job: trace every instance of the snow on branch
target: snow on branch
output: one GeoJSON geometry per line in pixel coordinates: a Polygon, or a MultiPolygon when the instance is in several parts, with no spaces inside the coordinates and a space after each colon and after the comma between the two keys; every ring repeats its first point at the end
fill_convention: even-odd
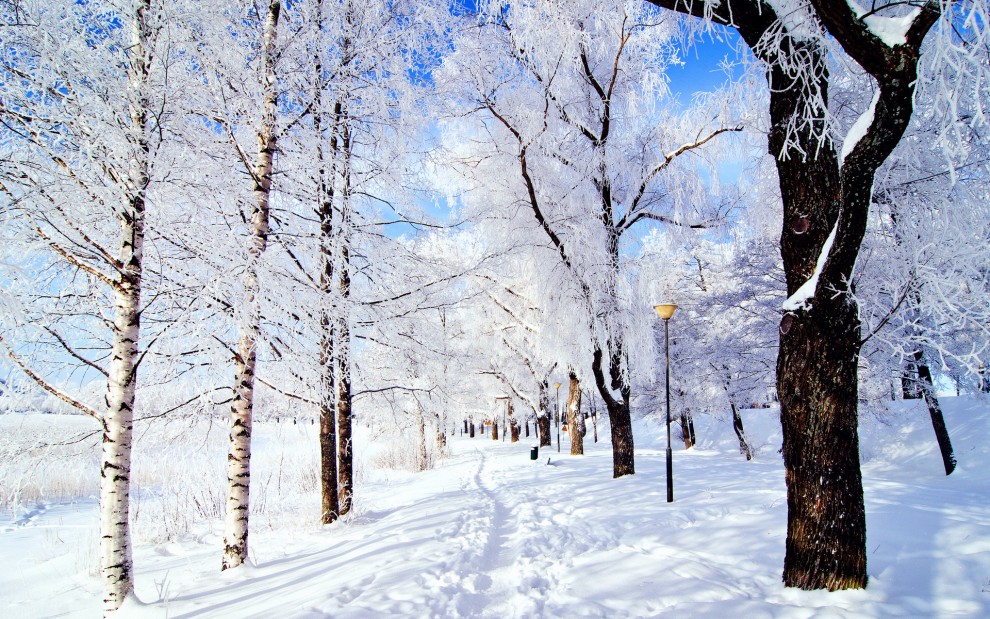
{"type": "Polygon", "coordinates": [[[7,354],[17,367],[36,383],[41,388],[80,411],[98,420],[102,421],[102,416],[94,409],[68,395],[51,384],[38,374],[29,368],[17,354],[6,346],[6,343],[0,335],[0,344],[7,349],[7,354]]]}
{"type": "Polygon", "coordinates": [[[819,255],[814,272],[803,285],[783,303],[782,308],[786,311],[796,311],[802,309],[810,309],[810,305],[816,293],[819,278],[823,270],[836,237],[838,226],[837,222],[826,240],[819,255]]]}
{"type": "Polygon", "coordinates": [[[847,134],[843,144],[839,159],[840,166],[847,156],[863,138],[874,122],[876,106],[880,99],[881,91],[878,89],[874,96],[870,105],[857,120],[852,126],[847,134]]]}
{"type": "Polygon", "coordinates": [[[632,201],[629,211],[617,224],[617,228],[620,232],[625,231],[641,219],[645,218],[677,225],[685,225],[691,228],[705,228],[704,224],[685,224],[661,215],[638,209],[650,183],[678,157],[683,154],[699,148],[719,135],[728,132],[741,132],[743,128],[742,124],[734,127],[723,127],[716,130],[704,137],[683,145],[665,156],[663,160],[657,165],[642,179],[636,195],[632,201]]]}
{"type": "Polygon", "coordinates": [[[907,34],[922,8],[915,8],[907,14],[900,16],[882,16],[876,12],[880,9],[875,8],[868,11],[864,9],[854,0],[846,0],[849,6],[858,19],[862,21],[873,34],[889,47],[893,48],[898,45],[903,45],[907,43],[907,34]]]}

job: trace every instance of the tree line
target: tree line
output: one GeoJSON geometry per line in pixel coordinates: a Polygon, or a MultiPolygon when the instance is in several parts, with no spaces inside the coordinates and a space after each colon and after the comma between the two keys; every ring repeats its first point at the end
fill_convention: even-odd
{"type": "Polygon", "coordinates": [[[939,382],[987,390],[987,294],[986,2],[857,3],[657,0],[599,3],[297,2],[3,2],[0,62],[0,206],[3,228],[0,316],[7,363],[52,396],[95,419],[101,429],[101,567],[108,613],[132,592],[129,471],[135,419],[146,419],[141,392],[167,393],[154,415],[229,409],[230,431],[223,570],[241,565],[248,552],[251,434],[261,388],[320,424],[322,523],[331,524],[354,505],[353,423],[411,415],[423,444],[428,423],[438,439],[497,399],[536,422],[549,445],[551,403],[564,383],[572,448],[579,451],[581,394],[608,414],[615,477],[636,473],[632,418],[655,407],[659,327],[651,305],[672,300],[683,308],[673,328],[678,414],[687,430],[692,413],[730,409],[744,453],[748,451],[737,407],[773,392],[780,402],[788,496],[788,532],[783,579],[789,587],[839,589],[866,587],[865,520],[856,430],[860,402],[897,391],[926,400],[948,474],[955,460],[935,393],[939,382]],[[716,92],[685,99],[670,90],[670,75],[705,44],[726,49],[725,82],[716,92]]]}

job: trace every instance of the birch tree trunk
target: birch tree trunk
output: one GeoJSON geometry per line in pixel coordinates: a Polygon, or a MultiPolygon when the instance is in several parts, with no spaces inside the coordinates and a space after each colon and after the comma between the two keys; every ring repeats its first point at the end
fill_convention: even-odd
{"type": "Polygon", "coordinates": [[[568,430],[571,444],[570,451],[570,455],[583,455],[583,439],[584,433],[579,425],[583,421],[580,419],[581,393],[579,380],[575,372],[571,371],[569,374],[569,391],[567,405],[567,416],[568,430]]]}
{"type": "Polygon", "coordinates": [[[418,445],[417,471],[425,471],[428,467],[428,453],[426,441],[425,420],[421,407],[418,407],[417,409],[418,445]]]}
{"type": "Polygon", "coordinates": [[[269,205],[272,177],[273,156],[276,145],[275,125],[276,119],[277,83],[275,73],[277,27],[281,8],[280,0],[270,0],[265,20],[262,49],[264,113],[257,137],[258,147],[253,175],[255,204],[250,223],[251,233],[247,264],[243,278],[244,296],[239,338],[236,351],[234,396],[231,408],[231,426],[229,438],[228,469],[228,485],[222,570],[239,566],[246,560],[248,548],[249,497],[251,442],[256,356],[256,347],[260,337],[260,313],[258,301],[260,286],[257,273],[259,261],[266,249],[269,229],[269,205]]]}
{"type": "Polygon", "coordinates": [[[132,153],[127,184],[128,202],[119,217],[120,229],[119,277],[114,286],[114,309],[112,347],[108,373],[105,416],[102,420],[103,431],[100,491],[100,553],[101,575],[104,585],[104,614],[116,611],[133,591],[133,563],[129,516],[131,457],[138,358],[145,221],[145,197],[150,177],[150,151],[147,129],[148,108],[147,87],[149,69],[147,59],[149,38],[150,0],[139,0],[134,8],[128,76],[130,129],[128,139],[132,153]]]}
{"type": "MultiPolygon", "coordinates": [[[[436,424],[436,443],[437,453],[440,458],[446,455],[447,442],[446,431],[447,424],[439,413],[434,413],[433,418],[436,424]]],[[[452,437],[455,433],[452,430],[452,437]]]]}

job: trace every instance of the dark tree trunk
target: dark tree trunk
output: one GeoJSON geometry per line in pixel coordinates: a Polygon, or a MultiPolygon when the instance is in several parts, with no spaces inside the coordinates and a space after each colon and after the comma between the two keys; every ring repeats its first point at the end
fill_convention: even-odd
{"type": "Polygon", "coordinates": [[[525,421],[524,425],[525,429],[525,437],[528,438],[530,437],[530,429],[528,417],[525,421]]]}
{"type": "Polygon", "coordinates": [[[735,403],[730,401],[733,419],[733,428],[738,438],[740,447],[740,453],[744,455],[747,461],[752,460],[752,451],[745,437],[744,429],[742,420],[735,403]]]}
{"type": "Polygon", "coordinates": [[[919,377],[919,369],[914,360],[909,360],[905,362],[901,375],[901,380],[902,398],[906,400],[913,399],[921,399],[923,396],[923,392],[919,377]]]}
{"type": "Polygon", "coordinates": [[[539,428],[540,447],[550,447],[552,443],[550,413],[550,401],[547,382],[545,381],[540,384],[539,394],[540,402],[540,411],[537,420],[539,428]]]}
{"type": "Polygon", "coordinates": [[[491,436],[492,440],[497,441],[499,438],[499,433],[497,421],[493,421],[491,425],[492,427],[491,436]]]}
{"type": "Polygon", "coordinates": [[[712,4],[679,0],[649,0],[655,4],[735,27],[754,53],[767,64],[770,90],[769,152],[776,159],[783,209],[781,249],[789,296],[810,280],[824,254],[811,304],[797,303],[783,316],[777,370],[788,500],[788,529],[783,579],[786,586],[832,590],[867,586],[864,511],[857,436],[857,368],[861,344],[857,305],[849,287],[867,223],[876,172],[899,142],[911,118],[921,43],[939,15],[939,3],[926,3],[917,11],[903,43],[892,48],[872,33],[846,2],[810,0],[816,17],[843,49],[878,82],[878,91],[868,127],[839,162],[834,144],[824,139],[829,80],[825,51],[809,38],[791,37],[768,1],[748,0],[712,4]],[[766,35],[776,28],[783,29],[779,47],[766,44],[766,35]],[[830,250],[825,248],[828,236],[835,238],[830,250]]]}
{"type": "Polygon", "coordinates": [[[687,413],[688,425],[690,439],[692,446],[697,444],[693,415],[689,412],[687,413]]]}
{"type": "Polygon", "coordinates": [[[468,433],[468,421],[466,418],[464,421],[464,432],[467,433],[468,433]]]}
{"type": "Polygon", "coordinates": [[[343,515],[349,512],[352,504],[353,486],[353,460],[350,376],[342,375],[339,380],[339,392],[337,410],[338,438],[338,488],[339,514],[343,515]]]}
{"type": "Polygon", "coordinates": [[[617,363],[610,364],[613,370],[611,380],[613,386],[619,390],[620,399],[615,399],[607,384],[602,367],[603,354],[600,348],[596,348],[593,353],[592,369],[594,374],[596,386],[605,403],[608,412],[611,430],[613,458],[613,478],[635,474],[634,457],[634,447],[630,408],[630,390],[628,385],[623,385],[619,380],[617,363]]]}
{"type": "Polygon", "coordinates": [[[507,412],[510,436],[510,442],[513,443],[518,442],[520,437],[520,428],[517,420],[514,415],[514,411],[510,399],[507,404],[507,412]]]}
{"type": "Polygon", "coordinates": [[[475,438],[475,425],[472,419],[469,424],[469,438],[475,438]]]}
{"type": "Polygon", "coordinates": [[[594,443],[598,443],[597,422],[597,410],[594,396],[591,399],[591,415],[593,427],[593,437],[594,443]]]}
{"type": "MultiPolygon", "coordinates": [[[[338,329],[339,338],[334,349],[337,356],[337,403],[338,491],[339,515],[346,515],[352,507],[353,488],[352,404],[351,376],[350,371],[350,345],[348,321],[345,315],[338,329]]],[[[341,297],[346,300],[350,295],[349,249],[346,244],[342,248],[342,261],[340,275],[340,287],[341,297]]]]}
{"type": "Polygon", "coordinates": [[[319,433],[321,453],[321,523],[326,524],[334,522],[339,514],[338,481],[335,412],[332,406],[321,403],[320,410],[320,429],[319,433]]]}
{"type": "Polygon", "coordinates": [[[830,312],[821,302],[782,336],[778,361],[778,391],[781,403],[788,505],[788,529],[784,570],[785,585],[793,587],[834,590],[866,587],[865,518],[857,428],[857,370],[860,340],[856,307],[840,297],[830,312]]]}
{"type": "MultiPolygon", "coordinates": [[[[347,514],[351,509],[353,497],[353,456],[352,433],[352,392],[350,354],[350,335],[348,314],[346,308],[338,329],[339,338],[335,344],[335,352],[337,356],[337,384],[338,388],[337,409],[338,451],[338,486],[340,515],[347,514]]],[[[345,304],[349,301],[351,284],[349,235],[341,234],[341,255],[339,287],[340,295],[345,304]]],[[[350,186],[349,182],[350,148],[350,137],[346,125],[343,131],[345,152],[347,156],[347,165],[344,184],[345,190],[345,207],[349,207],[350,186]]],[[[346,208],[343,217],[346,227],[350,222],[350,217],[346,208]]]]}
{"type": "Polygon", "coordinates": [[[681,433],[685,446],[685,449],[690,449],[693,444],[689,425],[687,412],[683,412],[680,416],[679,420],[681,433]]]}
{"type": "Polygon", "coordinates": [[[950,475],[954,470],[957,464],[953,451],[942,411],[935,392],[929,366],[924,362],[921,350],[915,352],[915,361],[922,392],[929,411],[933,427],[939,447],[946,475],[950,475]]]}

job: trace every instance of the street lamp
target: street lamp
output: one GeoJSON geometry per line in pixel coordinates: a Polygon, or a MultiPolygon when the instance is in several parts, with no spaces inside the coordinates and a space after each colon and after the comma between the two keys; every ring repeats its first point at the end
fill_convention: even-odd
{"type": "Polygon", "coordinates": [[[666,462],[667,502],[673,502],[673,481],[670,420],[670,385],[669,336],[669,320],[673,315],[678,306],[674,304],[662,304],[653,306],[657,314],[664,322],[665,343],[666,377],[665,383],[666,391],[666,431],[667,437],[666,462]]]}
{"type": "Polygon", "coordinates": [[[556,391],[555,414],[555,418],[557,433],[557,441],[558,453],[560,453],[560,420],[559,397],[559,389],[562,384],[558,382],[554,384],[556,391]]]}

